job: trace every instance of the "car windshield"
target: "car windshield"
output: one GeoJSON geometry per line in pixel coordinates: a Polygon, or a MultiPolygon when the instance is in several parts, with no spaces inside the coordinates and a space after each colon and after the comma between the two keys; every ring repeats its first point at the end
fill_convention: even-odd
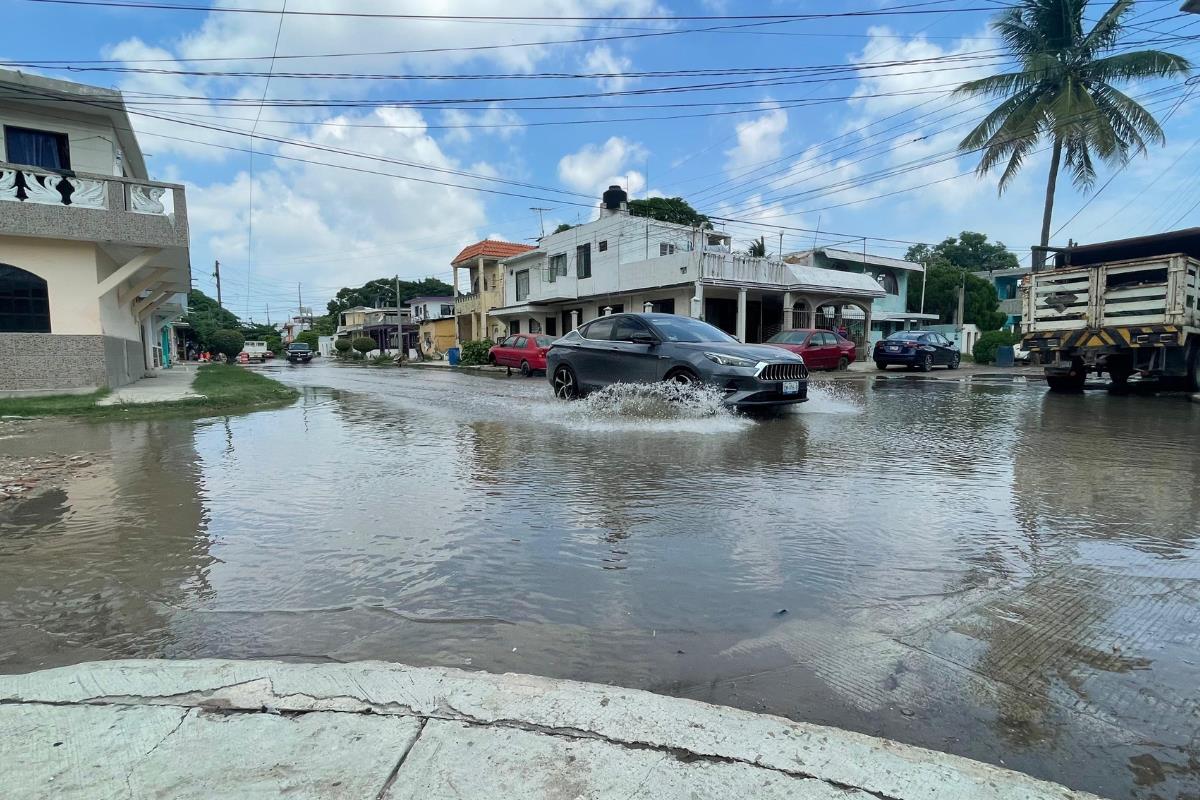
{"type": "Polygon", "coordinates": [[[886,338],[890,340],[901,341],[917,341],[927,334],[923,332],[913,331],[901,331],[892,334],[886,338]]]}
{"type": "Polygon", "coordinates": [[[808,334],[802,331],[782,331],[769,338],[767,343],[799,344],[803,344],[808,334]]]}
{"type": "Polygon", "coordinates": [[[664,339],[671,342],[697,343],[710,342],[732,343],[738,340],[713,326],[695,319],[684,317],[665,317],[655,317],[650,321],[664,339]]]}
{"type": "Polygon", "coordinates": [[[536,346],[542,348],[551,346],[554,340],[548,336],[536,336],[536,346]]]}
{"type": "Polygon", "coordinates": [[[288,347],[289,350],[296,351],[307,351],[311,348],[308,344],[302,343],[298,343],[296,344],[290,344],[288,347]]]}

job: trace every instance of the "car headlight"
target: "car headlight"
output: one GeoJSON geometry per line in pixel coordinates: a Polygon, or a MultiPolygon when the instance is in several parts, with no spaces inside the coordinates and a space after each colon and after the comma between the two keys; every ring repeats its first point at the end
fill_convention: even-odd
{"type": "Polygon", "coordinates": [[[710,360],[716,363],[724,366],[739,367],[755,367],[758,362],[756,360],[727,354],[712,352],[705,352],[704,355],[710,360]]]}

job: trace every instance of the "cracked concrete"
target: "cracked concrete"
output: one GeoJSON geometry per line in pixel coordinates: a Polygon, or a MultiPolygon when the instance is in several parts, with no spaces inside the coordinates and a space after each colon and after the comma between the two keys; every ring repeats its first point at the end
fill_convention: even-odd
{"type": "Polygon", "coordinates": [[[383,663],[323,664],[215,660],[175,661],[132,660],[99,662],[0,678],[0,776],[7,798],[188,797],[252,797],[256,796],[418,798],[745,797],[868,800],[1084,800],[1088,795],[978,762],[850,732],[633,690],[522,675],[496,675],[383,663]]]}

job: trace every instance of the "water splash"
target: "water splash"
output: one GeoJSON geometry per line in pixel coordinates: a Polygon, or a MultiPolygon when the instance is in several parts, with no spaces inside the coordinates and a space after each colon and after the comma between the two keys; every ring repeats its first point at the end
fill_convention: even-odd
{"type": "Polygon", "coordinates": [[[845,382],[827,382],[819,385],[809,384],[808,402],[791,408],[795,413],[810,414],[857,414],[863,412],[861,391],[845,382]]]}
{"type": "Polygon", "coordinates": [[[707,386],[682,386],[666,382],[647,384],[613,384],[572,403],[555,402],[549,406],[550,419],[577,429],[609,430],[631,428],[647,431],[680,432],[721,432],[738,430],[750,423],[723,403],[724,394],[721,390],[707,386]]]}

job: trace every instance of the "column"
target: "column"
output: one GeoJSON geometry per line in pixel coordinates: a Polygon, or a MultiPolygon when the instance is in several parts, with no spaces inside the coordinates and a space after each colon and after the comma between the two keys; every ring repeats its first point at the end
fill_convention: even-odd
{"type": "Polygon", "coordinates": [[[697,319],[704,320],[704,285],[698,278],[695,283],[694,295],[691,301],[690,316],[697,319]]]}
{"type": "Polygon", "coordinates": [[[748,290],[743,287],[738,289],[737,306],[736,335],[739,341],[746,342],[747,303],[748,290]]]}
{"type": "Polygon", "coordinates": [[[791,329],[797,327],[793,317],[793,312],[792,308],[793,304],[792,295],[790,291],[786,291],[783,295],[783,314],[782,325],[783,329],[791,329]]]}
{"type": "Polygon", "coordinates": [[[579,311],[576,309],[572,309],[570,312],[570,330],[574,330],[578,328],[579,322],[579,311]]]}

